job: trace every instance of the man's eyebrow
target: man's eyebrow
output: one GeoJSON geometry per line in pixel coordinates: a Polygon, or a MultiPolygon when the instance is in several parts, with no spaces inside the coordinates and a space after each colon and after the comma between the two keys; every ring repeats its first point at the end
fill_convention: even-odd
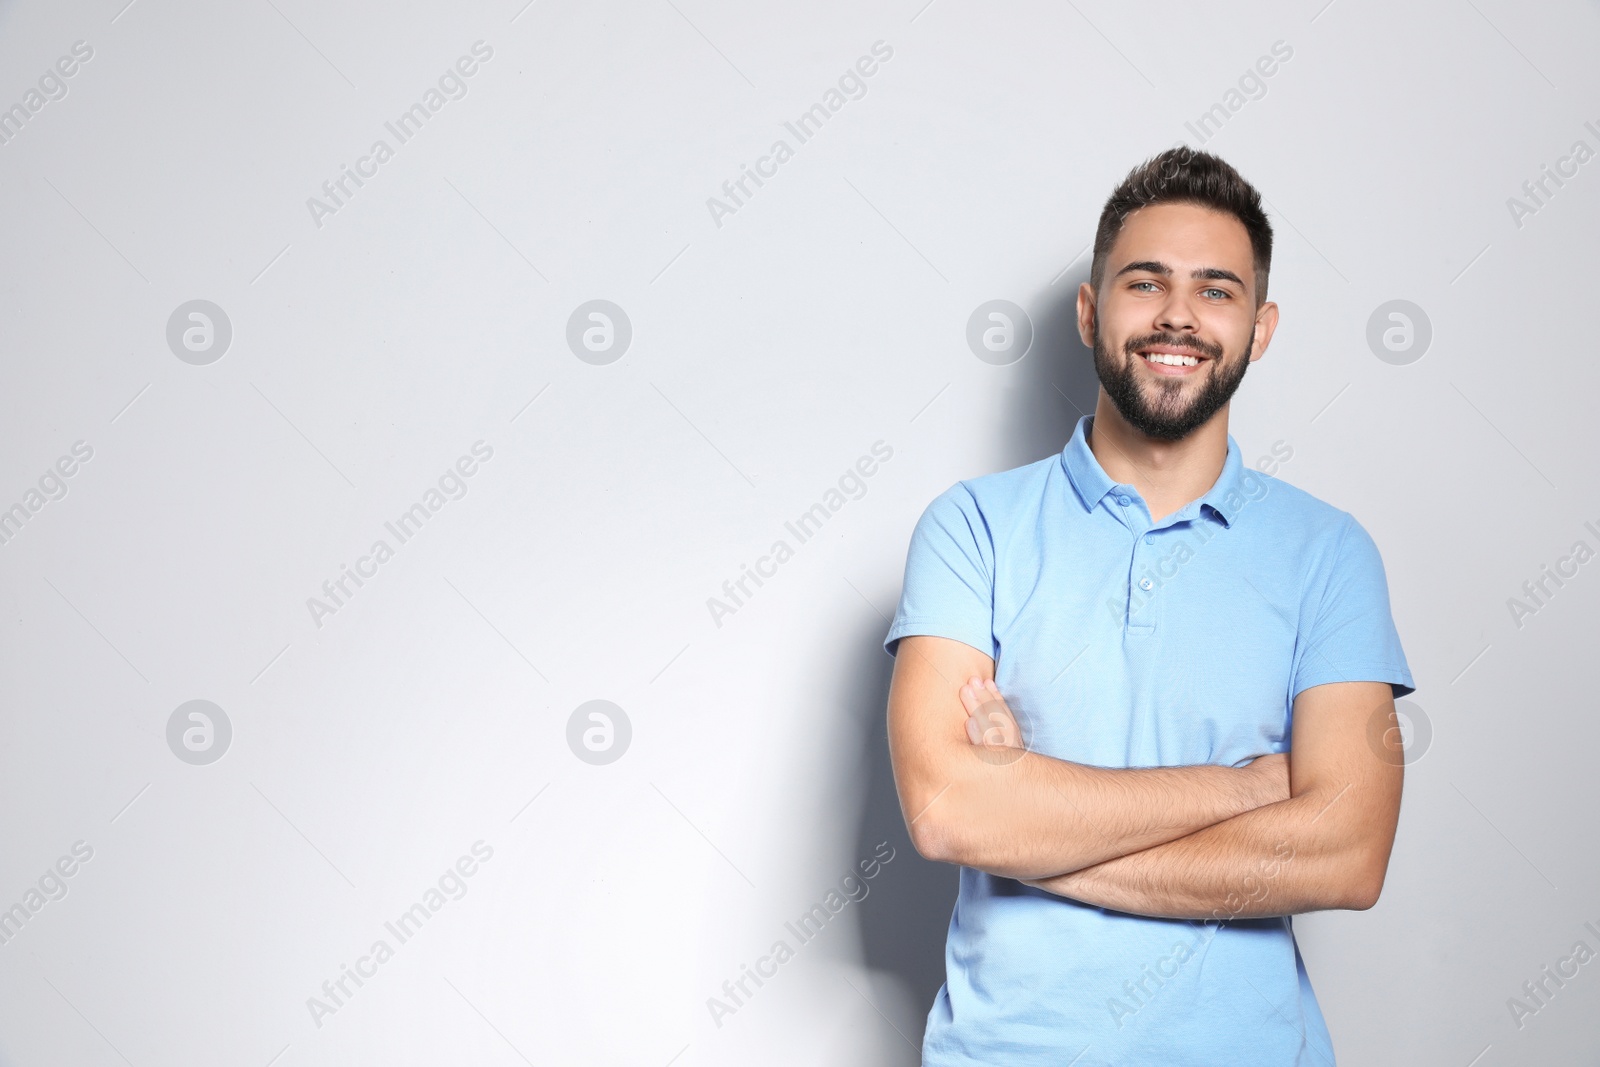
{"type": "Polygon", "coordinates": [[[1225,269],[1212,267],[1198,269],[1192,272],[1191,277],[1197,280],[1224,280],[1232,282],[1245,289],[1243,281],[1234,273],[1225,269]]]}
{"type": "Polygon", "coordinates": [[[1172,274],[1172,269],[1165,264],[1158,261],[1134,261],[1126,265],[1117,272],[1117,276],[1133,272],[1145,272],[1168,276],[1172,274]]]}
{"type": "MultiPolygon", "coordinates": [[[[1159,261],[1146,260],[1130,262],[1117,272],[1117,277],[1127,273],[1144,272],[1169,277],[1174,273],[1171,267],[1159,261]]],[[[1196,280],[1219,280],[1230,281],[1238,285],[1241,289],[1246,288],[1245,284],[1237,274],[1224,268],[1208,267],[1192,270],[1190,277],[1196,280]]]]}

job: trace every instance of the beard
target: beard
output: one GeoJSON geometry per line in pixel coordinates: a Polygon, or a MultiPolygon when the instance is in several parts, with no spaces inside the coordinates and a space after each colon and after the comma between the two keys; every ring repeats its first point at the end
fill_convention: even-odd
{"type": "Polygon", "coordinates": [[[1232,398],[1246,373],[1253,344],[1253,333],[1242,355],[1232,364],[1225,360],[1222,346],[1186,335],[1157,333],[1130,338],[1123,348],[1122,360],[1115,359],[1103,342],[1097,324],[1094,337],[1094,364],[1099,380],[1116,409],[1129,424],[1149,437],[1171,441],[1181,440],[1206,422],[1232,398]],[[1156,380],[1152,397],[1139,384],[1133,362],[1142,358],[1135,353],[1138,348],[1157,344],[1188,348],[1207,358],[1203,381],[1197,387],[1184,379],[1156,380]],[[1186,403],[1182,398],[1186,392],[1194,394],[1186,403]]]}

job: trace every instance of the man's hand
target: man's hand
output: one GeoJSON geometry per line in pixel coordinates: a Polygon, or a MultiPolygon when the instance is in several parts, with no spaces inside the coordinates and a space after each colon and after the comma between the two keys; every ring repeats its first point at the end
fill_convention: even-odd
{"type": "Polygon", "coordinates": [[[985,748],[1023,750],[1026,746],[1020,727],[993,680],[972,676],[958,693],[967,712],[966,731],[969,740],[973,745],[985,748]]]}

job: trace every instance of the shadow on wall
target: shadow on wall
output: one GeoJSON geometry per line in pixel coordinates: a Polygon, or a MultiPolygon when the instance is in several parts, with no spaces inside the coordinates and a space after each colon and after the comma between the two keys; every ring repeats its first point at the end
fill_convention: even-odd
{"type": "MultiPolygon", "coordinates": [[[[917,1064],[926,1016],[945,978],[944,946],[958,887],[958,867],[924,860],[911,845],[892,776],[887,737],[886,705],[893,661],[881,648],[887,625],[864,608],[851,648],[856,660],[849,708],[858,715],[865,786],[857,836],[851,855],[870,857],[879,842],[888,841],[896,850],[894,861],[873,881],[870,895],[862,901],[860,921],[865,965],[872,971],[893,978],[901,987],[896,997],[878,997],[876,1006],[908,1040],[906,1064],[917,1064]]],[[[991,370],[1005,379],[1008,410],[1003,422],[1005,466],[1019,466],[1062,451],[1080,416],[1092,412],[1098,389],[1091,352],[1078,339],[1075,303],[1078,286],[1089,278],[1087,260],[1033,300],[1034,346],[1020,362],[991,370]]],[[[908,542],[911,530],[880,531],[880,535],[908,542]]]]}
{"type": "Polygon", "coordinates": [[[1092,414],[1099,388],[1091,350],[1084,346],[1078,337],[1076,299],[1078,288],[1089,280],[1090,261],[1085,258],[1024,306],[1034,319],[1035,342],[1031,351],[1015,365],[993,368],[997,374],[1010,375],[1007,392],[1010,408],[1003,428],[1006,462],[1014,467],[1063,451],[1081,416],[1092,414]]]}

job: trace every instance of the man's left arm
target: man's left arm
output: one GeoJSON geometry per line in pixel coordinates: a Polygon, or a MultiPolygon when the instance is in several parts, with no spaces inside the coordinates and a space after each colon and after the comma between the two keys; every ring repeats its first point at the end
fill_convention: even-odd
{"type": "Polygon", "coordinates": [[[1024,883],[1087,904],[1145,916],[1205,920],[1288,915],[1319,909],[1370,909],[1380,894],[1397,825],[1403,778],[1403,752],[1389,683],[1341,681],[1311,686],[1294,699],[1290,757],[1290,798],[1254,809],[1174,841],[1062,875],[1024,883]]]}

